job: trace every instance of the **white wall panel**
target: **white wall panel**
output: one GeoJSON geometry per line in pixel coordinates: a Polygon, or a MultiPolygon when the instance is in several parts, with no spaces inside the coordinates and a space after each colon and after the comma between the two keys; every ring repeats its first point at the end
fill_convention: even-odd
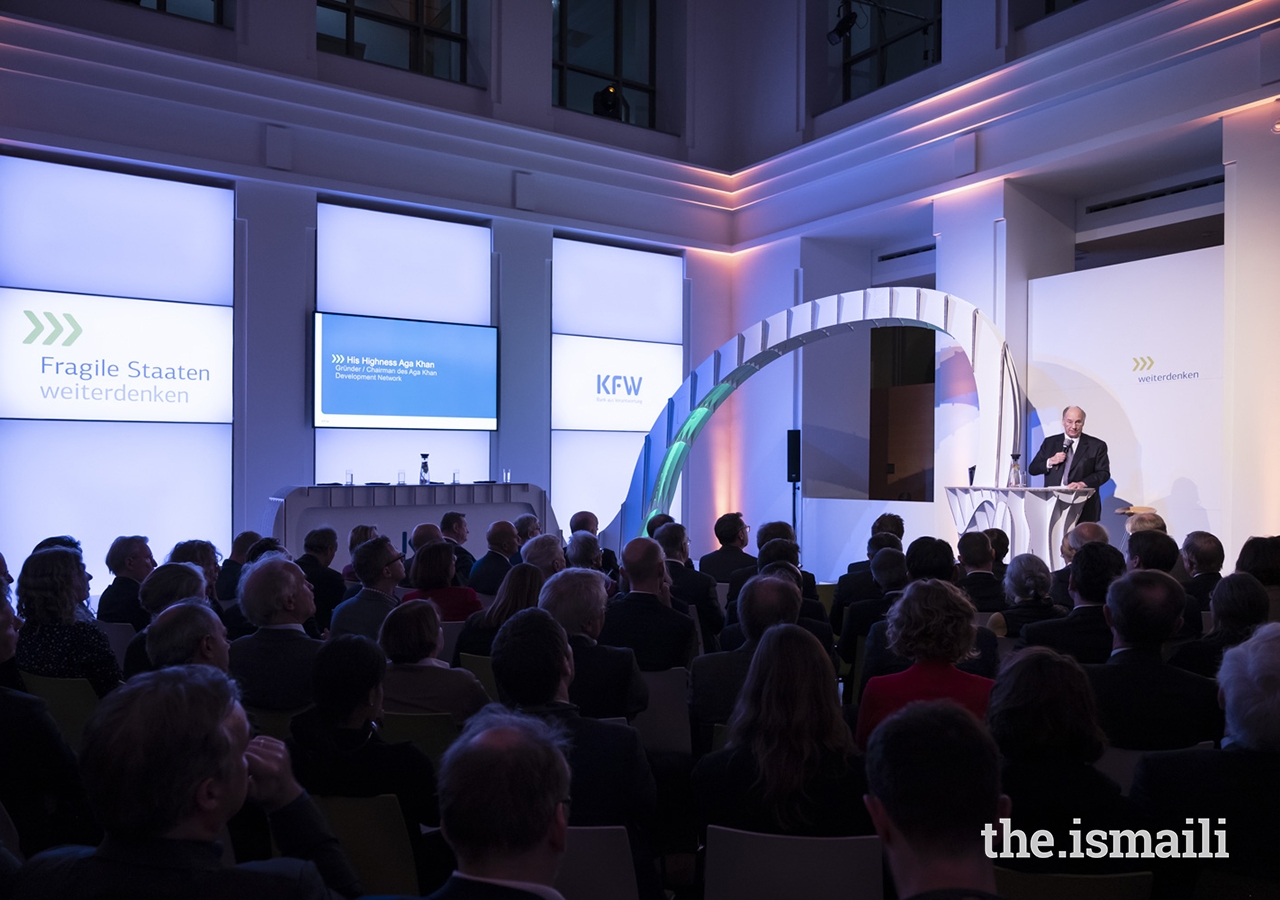
{"type": "MultiPolygon", "coordinates": [[[[645,437],[645,433],[565,431],[552,431],[552,464],[551,497],[557,520],[567,533],[569,520],[575,512],[586,510],[596,513],[602,528],[614,518],[625,499],[640,451],[645,437]]],[[[683,502],[681,481],[672,500],[671,513],[679,522],[683,502]]],[[[709,552],[717,547],[707,547],[699,552],[709,552]]]]}
{"type": "Polygon", "coordinates": [[[552,429],[568,429],[648,432],[682,382],[683,349],[680,345],[604,339],[555,334],[552,339],[552,429]]]}
{"type": "Polygon", "coordinates": [[[490,478],[490,433],[484,432],[346,429],[316,429],[316,483],[345,482],[345,471],[352,470],[354,483],[381,482],[396,483],[399,471],[404,470],[407,483],[418,484],[420,453],[428,452],[432,481],[451,482],[454,470],[458,470],[460,481],[468,483],[490,478]]]}
{"type": "Polygon", "coordinates": [[[598,336],[680,344],[683,340],[683,290],[684,260],[680,257],[556,238],[553,249],[552,286],[552,330],[556,333],[598,336]]]}

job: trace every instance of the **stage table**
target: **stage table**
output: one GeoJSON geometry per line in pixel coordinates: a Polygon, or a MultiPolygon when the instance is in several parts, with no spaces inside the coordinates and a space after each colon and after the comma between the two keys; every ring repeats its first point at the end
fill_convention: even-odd
{"type": "Polygon", "coordinates": [[[1093,488],[1071,489],[1059,487],[1036,488],[1026,487],[946,487],[946,493],[956,528],[960,533],[999,527],[1010,536],[1010,557],[1023,553],[1032,553],[1046,562],[1054,571],[1064,565],[1060,550],[1063,537],[1078,521],[1085,500],[1095,493],[1093,488]]]}

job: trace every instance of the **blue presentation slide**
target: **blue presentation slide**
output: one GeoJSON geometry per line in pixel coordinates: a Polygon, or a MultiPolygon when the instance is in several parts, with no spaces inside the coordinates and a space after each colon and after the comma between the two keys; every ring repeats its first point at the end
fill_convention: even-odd
{"type": "Polygon", "coordinates": [[[497,329],[493,327],[318,313],[316,317],[316,376],[315,425],[323,427],[420,428],[496,430],[497,390],[497,329]]]}

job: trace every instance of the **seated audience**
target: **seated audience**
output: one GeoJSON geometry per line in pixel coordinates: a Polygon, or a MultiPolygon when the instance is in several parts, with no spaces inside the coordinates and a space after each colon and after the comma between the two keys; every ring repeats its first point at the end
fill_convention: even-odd
{"type": "Polygon", "coordinates": [[[333,610],[343,601],[346,588],[341,574],[330,567],[336,555],[338,547],[337,532],[328,526],[311,530],[304,538],[304,552],[295,562],[312,588],[317,626],[322,632],[330,627],[333,610]]]}
{"type": "Polygon", "coordinates": [[[396,551],[387,536],[380,536],[358,546],[353,556],[353,564],[363,586],[361,591],[343,602],[334,610],[330,627],[330,637],[334,638],[348,634],[356,634],[375,640],[386,615],[400,603],[394,592],[404,576],[404,555],[396,551]]]}
{"type": "Polygon", "coordinates": [[[718,549],[702,556],[697,563],[699,571],[712,577],[719,583],[728,583],[733,572],[739,569],[754,567],[757,559],[744,551],[748,545],[750,528],[746,524],[740,512],[725,513],[717,519],[714,525],[714,534],[720,545],[718,549]]]}
{"type": "Polygon", "coordinates": [[[1082,664],[1105,663],[1111,655],[1113,639],[1110,626],[1105,617],[1104,608],[1108,587],[1126,571],[1125,559],[1119,550],[1103,542],[1089,542],[1076,550],[1069,568],[1069,596],[1075,605],[1067,616],[1027,624],[1021,630],[1020,644],[1045,646],[1072,657],[1082,664]]]}
{"type": "Polygon", "coordinates": [[[627,726],[583,717],[569,699],[569,686],[575,676],[573,657],[563,628],[543,609],[527,609],[516,614],[503,625],[495,639],[492,658],[494,674],[503,695],[518,710],[561,727],[569,737],[568,759],[571,775],[569,821],[570,826],[624,825],[630,836],[640,893],[644,897],[663,897],[645,838],[656,810],[656,786],[637,731],[627,726]]]}
{"type": "Polygon", "coordinates": [[[592,569],[603,572],[602,565],[603,554],[597,536],[587,531],[576,531],[571,533],[570,538],[564,549],[567,567],[592,569]]]}
{"type": "Polygon", "coordinates": [[[1136,532],[1129,537],[1126,552],[1127,566],[1130,571],[1139,569],[1161,571],[1169,574],[1180,558],[1180,552],[1176,542],[1164,532],[1152,529],[1136,532]]]}
{"type": "Polygon", "coordinates": [[[444,537],[438,525],[431,523],[419,523],[412,531],[409,542],[411,551],[416,554],[420,549],[428,544],[443,541],[444,537]]]}
{"type": "Polygon", "coordinates": [[[1208,678],[1216,678],[1224,652],[1248,639],[1257,627],[1267,621],[1269,602],[1265,587],[1255,578],[1247,573],[1234,573],[1217,581],[1210,600],[1210,606],[1213,616],[1213,629],[1202,637],[1179,645],[1169,660],[1169,664],[1208,678]]]}
{"type": "Polygon", "coordinates": [[[565,849],[570,811],[570,775],[562,739],[557,731],[536,718],[493,710],[477,715],[444,755],[440,775],[440,808],[442,833],[458,859],[457,867],[443,887],[428,900],[564,900],[552,887],[565,849]]]}
{"type": "Polygon", "coordinates": [[[607,607],[605,623],[598,640],[605,645],[632,648],[641,671],[659,671],[679,667],[688,668],[698,649],[696,630],[692,619],[672,609],[669,591],[670,579],[660,545],[650,538],[637,538],[627,543],[623,553],[622,568],[632,590],[613,599],[607,607]]]}
{"type": "Polygon", "coordinates": [[[383,685],[383,706],[388,712],[419,714],[448,712],[459,726],[491,700],[474,674],[464,668],[450,668],[447,663],[437,658],[442,638],[440,621],[435,607],[428,601],[410,599],[394,610],[384,620],[378,641],[390,663],[383,685]]]}
{"type": "Polygon", "coordinates": [[[492,522],[486,534],[488,552],[474,563],[470,574],[469,587],[477,593],[492,596],[496,595],[503,580],[511,568],[510,557],[520,548],[515,527],[512,523],[502,520],[492,522]]]}
{"type": "MultiPolygon", "coordinates": [[[[1099,829],[1145,827],[1133,805],[1121,795],[1121,787],[1094,767],[1105,749],[1105,737],[1099,724],[1092,689],[1080,663],[1045,647],[1022,649],[1005,663],[991,690],[986,721],[1001,754],[1001,779],[1004,793],[1012,800],[1012,827],[1031,835],[1042,828],[1055,835],[1067,835],[1074,826],[1073,819],[1099,829]]],[[[1145,867],[1143,863],[1110,865],[1091,860],[1081,863],[1066,863],[1058,858],[1001,862],[1012,868],[1089,874],[1145,867]]]]}
{"type": "MultiPolygon", "coordinates": [[[[795,572],[800,581],[802,596],[801,617],[826,621],[829,615],[817,597],[812,575],[800,569],[800,547],[792,538],[774,538],[760,547],[755,572],[751,572],[749,577],[764,574],[773,567],[784,565],[795,572]]],[[[732,625],[738,622],[737,596],[748,575],[740,570],[735,576],[730,588],[725,611],[726,623],[732,625]]]]}
{"type": "MultiPolygon", "coordinates": [[[[1168,536],[1168,529],[1165,521],[1158,513],[1150,512],[1129,516],[1125,523],[1125,530],[1130,539],[1134,535],[1144,531],[1155,531],[1168,536]]],[[[1175,580],[1184,585],[1190,580],[1189,574],[1185,571],[1180,554],[1177,554],[1172,568],[1167,571],[1175,580]]]]}
{"type": "Polygon", "coordinates": [[[603,574],[581,569],[567,569],[551,577],[542,587],[537,605],[548,612],[565,630],[574,661],[575,679],[569,684],[569,701],[579,707],[582,715],[594,718],[633,718],[648,707],[649,689],[641,675],[634,651],[626,647],[613,647],[596,642],[604,626],[607,605],[606,578],[603,574]]]}
{"type": "Polygon", "coordinates": [[[215,593],[219,602],[224,604],[236,602],[241,572],[246,561],[249,549],[261,539],[261,535],[253,531],[243,531],[233,539],[229,555],[223,562],[215,587],[215,593]]]}
{"type": "Polygon", "coordinates": [[[393,793],[398,799],[422,883],[428,883],[430,867],[422,839],[421,827],[438,825],[434,772],[430,760],[410,742],[388,744],[378,735],[375,721],[382,717],[383,683],[387,667],[384,653],[378,645],[360,635],[350,634],[329,640],[316,655],[313,671],[314,707],[293,717],[287,742],[293,759],[293,772],[305,789],[319,796],[367,797],[393,793]]]}
{"type": "Polygon", "coordinates": [[[718,638],[726,623],[725,613],[720,608],[715,580],[709,575],[697,571],[689,567],[689,541],[687,531],[684,526],[673,522],[663,526],[655,532],[655,538],[663,549],[671,585],[672,607],[684,613],[692,606],[698,615],[705,652],[713,652],[719,648],[718,638]]]}
{"type": "Polygon", "coordinates": [[[468,586],[471,569],[476,562],[475,557],[464,547],[469,535],[469,528],[463,513],[452,511],[445,513],[441,520],[440,530],[444,540],[450,547],[455,557],[454,586],[468,586]]]}
{"type": "Polygon", "coordinates": [[[522,557],[522,549],[527,542],[541,534],[541,524],[535,514],[527,513],[517,517],[513,523],[516,529],[519,546],[510,558],[510,562],[514,565],[524,561],[522,557]]]}
{"type": "MultiPolygon", "coordinates": [[[[1157,827],[1178,831],[1187,828],[1187,819],[1212,822],[1215,830],[1226,830],[1229,840],[1225,849],[1218,843],[1197,849],[1219,851],[1211,858],[1197,858],[1198,865],[1266,880],[1272,896],[1280,876],[1280,857],[1275,850],[1280,841],[1280,820],[1275,811],[1280,792],[1280,644],[1280,623],[1263,624],[1249,639],[1225,652],[1217,677],[1227,723],[1221,749],[1195,748],[1145,754],[1138,763],[1131,791],[1132,799],[1155,818],[1157,827]]],[[[1238,888],[1233,895],[1244,897],[1248,891],[1238,888]]],[[[1183,863],[1188,869],[1197,863],[1183,863]]]]}
{"type": "Polygon", "coordinates": [[[866,754],[867,808],[881,841],[897,897],[908,900],[997,900],[993,861],[987,854],[991,834],[998,829],[998,819],[1009,816],[1010,799],[1000,791],[999,753],[992,739],[970,713],[947,702],[913,703],[882,723],[872,735],[866,754]]]}
{"type": "Polygon", "coordinates": [[[1130,572],[1113,582],[1108,591],[1104,612],[1113,634],[1113,652],[1105,665],[1086,666],[1098,704],[1101,723],[1112,746],[1134,750],[1178,749],[1204,741],[1216,741],[1222,736],[1222,715],[1217,703],[1217,688],[1213,681],[1164,663],[1161,653],[1162,644],[1178,632],[1185,600],[1183,587],[1162,571],[1142,570],[1130,572]]]}
{"type": "Polygon", "coordinates": [[[98,696],[103,697],[122,681],[122,673],[106,636],[94,622],[80,619],[76,612],[88,597],[91,577],[85,569],[81,555],[76,551],[59,546],[35,552],[24,562],[17,581],[18,613],[26,622],[19,634],[15,660],[20,671],[47,677],[88,679],[98,696]]]}
{"type": "Polygon", "coordinates": [[[538,568],[546,579],[566,568],[566,562],[563,546],[556,535],[540,535],[529,540],[521,549],[521,553],[523,561],[538,568]]]}
{"type": "Polygon", "coordinates": [[[709,749],[714,725],[727,723],[733,711],[758,645],[766,630],[777,624],[796,624],[800,607],[799,586],[789,580],[766,576],[758,576],[744,584],[739,601],[746,642],[735,650],[701,655],[695,659],[690,671],[689,708],[691,721],[694,726],[695,756],[709,749]]]}
{"type": "Polygon", "coordinates": [[[501,625],[514,614],[520,610],[537,606],[540,592],[545,582],[542,572],[534,566],[522,563],[511,566],[498,588],[492,604],[488,609],[472,613],[467,619],[456,640],[450,664],[455,667],[459,666],[462,653],[479,656],[489,656],[493,639],[501,625]]]}
{"type": "Polygon", "coordinates": [[[197,539],[179,542],[170,553],[166,561],[170,563],[185,562],[192,563],[200,567],[205,577],[206,589],[206,597],[212,609],[223,610],[217,599],[216,586],[220,571],[220,555],[212,542],[197,539]]]}
{"type": "MultiPolygon", "coordinates": [[[[570,518],[570,530],[571,534],[584,531],[598,538],[599,521],[596,515],[589,511],[579,511],[570,518]]],[[[619,565],[614,551],[608,548],[602,548],[599,568],[611,580],[616,581],[619,575],[619,565]]]]}
{"type": "Polygon", "coordinates": [[[1053,572],[1050,598],[1053,603],[1064,608],[1071,608],[1072,602],[1069,591],[1069,578],[1071,571],[1070,565],[1076,552],[1087,543],[1096,542],[1109,545],[1109,535],[1105,528],[1097,523],[1087,522],[1075,526],[1064,537],[1060,548],[1064,564],[1063,568],[1053,572]]]}
{"type": "Polygon", "coordinates": [[[13,900],[83,900],[112,897],[247,897],[329,898],[331,889],[348,898],[363,895],[363,888],[325,821],[291,774],[288,753],[280,742],[268,737],[250,738],[249,724],[236,698],[235,685],[225,674],[209,666],[188,666],[142,674],[102,701],[86,726],[80,766],[86,794],[108,837],[99,848],[68,846],[40,854],[27,862],[17,879],[13,900]],[[249,795],[265,809],[282,858],[223,867],[219,835],[249,795]]]}
{"type": "MultiPolygon", "coordinates": [[[[193,563],[166,563],[155,568],[140,586],[139,601],[151,621],[168,607],[185,599],[195,599],[205,602],[206,593],[204,576],[200,568],[193,563]]],[[[156,669],[146,650],[146,628],[132,638],[126,649],[123,668],[123,674],[126,680],[137,674],[156,669]]]]}
{"type": "Polygon", "coordinates": [[[360,525],[353,526],[349,534],[349,552],[352,562],[343,568],[341,573],[345,583],[360,583],[354,568],[354,558],[356,549],[361,545],[380,536],[376,525],[360,525]]]}
{"type": "Polygon", "coordinates": [[[649,518],[646,522],[646,536],[652,539],[660,527],[675,521],[671,515],[663,513],[656,513],[649,518]]]}
{"type": "Polygon", "coordinates": [[[137,632],[147,628],[151,618],[138,601],[139,586],[157,566],[145,536],[134,535],[116,537],[106,555],[106,565],[116,578],[103,592],[98,603],[97,618],[101,621],[115,623],[126,623],[132,625],[137,632]]]}
{"type": "Polygon", "coordinates": [[[1270,601],[1268,621],[1280,621],[1280,537],[1250,537],[1243,544],[1235,565],[1235,571],[1251,574],[1261,582],[1266,590],[1270,601]]]}
{"type": "MultiPolygon", "coordinates": [[[[754,566],[740,568],[731,574],[727,596],[726,614],[728,623],[736,622],[736,598],[745,582],[758,574],[763,566],[776,560],[791,561],[788,554],[782,553],[763,560],[758,555],[754,566]]],[[[766,523],[760,527],[756,534],[757,550],[759,554],[772,540],[780,540],[796,544],[796,534],[788,522],[776,521],[766,523]]],[[[818,599],[815,576],[806,571],[803,575],[802,596],[814,600],[818,599]]],[[[798,546],[797,553],[793,564],[799,567],[798,546]]]]}
{"type": "Polygon", "coordinates": [[[246,554],[245,564],[251,564],[258,561],[268,554],[276,555],[292,561],[292,558],[284,544],[271,535],[261,538],[250,547],[246,554]]]}
{"type": "Polygon", "coordinates": [[[976,629],[972,604],[960,590],[948,582],[931,579],[911,583],[888,613],[886,636],[889,648],[898,656],[912,663],[904,672],[871,677],[866,684],[858,711],[856,737],[857,745],[863,748],[879,723],[910,702],[920,700],[951,699],[980,718],[985,715],[992,679],[959,670],[956,664],[974,655],[976,629]]]}
{"type": "Polygon", "coordinates": [[[1051,573],[1047,565],[1039,558],[1031,554],[1021,554],[1014,557],[1007,569],[1004,581],[1004,589],[1010,604],[1005,610],[993,614],[986,624],[996,636],[1018,638],[1023,627],[1036,622],[1065,617],[1066,611],[1053,604],[1049,597],[1051,573]]]}
{"type": "MultiPolygon", "coordinates": [[[[50,715],[44,700],[23,692],[0,687],[0,720],[4,729],[4,739],[0,741],[0,804],[12,819],[21,845],[10,849],[27,857],[57,845],[69,843],[96,843],[102,836],[87,805],[77,769],[76,758],[50,715]]],[[[0,577],[0,664],[13,659],[23,621],[17,617],[8,599],[8,582],[0,577]]]]}
{"type": "MultiPolygon", "coordinates": [[[[793,624],[812,632],[835,662],[836,658],[834,637],[822,606],[818,601],[802,597],[799,616],[793,624]]],[[[788,562],[777,561],[763,565],[758,576],[784,579],[794,584],[798,589],[802,589],[803,577],[800,568],[788,562]]],[[[737,650],[747,641],[742,622],[735,616],[735,621],[724,629],[721,635],[721,648],[726,651],[737,650]]],[[[770,544],[786,545],[791,542],[777,541],[770,544]]],[[[767,558],[768,554],[762,549],[761,556],[767,558]]],[[[735,602],[735,615],[737,611],[737,602],[735,602]]]]}
{"type": "Polygon", "coordinates": [[[764,833],[824,836],[869,834],[872,826],[860,801],[867,788],[863,770],[842,712],[831,662],[814,636],[795,625],[781,624],[769,628],[761,638],[729,722],[726,748],[705,756],[694,769],[693,784],[701,823],[764,833]]]}
{"type": "Polygon", "coordinates": [[[435,604],[443,622],[463,621],[474,612],[482,610],[482,606],[473,588],[452,585],[456,570],[457,560],[455,547],[446,542],[437,542],[421,548],[413,560],[410,572],[410,582],[414,589],[405,595],[406,600],[429,600],[435,604]]]}
{"type": "Polygon", "coordinates": [[[1011,546],[1008,534],[999,528],[989,528],[984,530],[993,548],[993,574],[1002,581],[1007,566],[1005,561],[1011,546]]]}
{"type": "Polygon", "coordinates": [[[226,634],[226,628],[218,617],[202,598],[193,598],[170,605],[158,615],[146,631],[146,648],[154,670],[178,666],[207,665],[224,672],[228,670],[229,643],[226,634]]]}
{"type": "Polygon", "coordinates": [[[856,602],[848,606],[844,615],[844,626],[840,640],[840,656],[850,664],[855,663],[857,639],[868,635],[873,625],[881,620],[911,580],[908,570],[907,558],[901,551],[890,548],[884,548],[876,553],[871,562],[872,576],[880,592],[880,596],[856,602]]]}
{"type": "Polygon", "coordinates": [[[256,709],[282,711],[299,710],[311,704],[313,699],[311,673],[315,658],[322,644],[306,634],[302,624],[317,612],[312,585],[300,566],[279,555],[271,555],[246,566],[241,586],[240,604],[249,620],[258,627],[257,632],[234,640],[230,652],[230,672],[240,686],[243,704],[256,709]]]}
{"type": "Polygon", "coordinates": [[[872,534],[867,543],[867,559],[849,565],[847,572],[838,579],[834,592],[830,618],[834,634],[842,633],[846,609],[855,603],[882,598],[883,594],[871,571],[871,560],[882,549],[902,550],[901,539],[889,532],[878,532],[872,534]]]}
{"type": "Polygon", "coordinates": [[[968,596],[978,612],[999,612],[1009,605],[1005,586],[993,573],[994,553],[989,539],[984,532],[974,531],[960,535],[957,546],[960,565],[964,573],[959,582],[959,586],[968,596]]]}
{"type": "MultiPolygon", "coordinates": [[[[1215,535],[1205,531],[1192,531],[1185,536],[1181,550],[1181,558],[1190,580],[1183,585],[1189,601],[1193,601],[1198,612],[1208,611],[1210,597],[1221,577],[1221,570],[1225,561],[1225,551],[1221,542],[1215,535]]],[[[1189,602],[1186,615],[1190,613],[1192,607],[1189,602]]]]}

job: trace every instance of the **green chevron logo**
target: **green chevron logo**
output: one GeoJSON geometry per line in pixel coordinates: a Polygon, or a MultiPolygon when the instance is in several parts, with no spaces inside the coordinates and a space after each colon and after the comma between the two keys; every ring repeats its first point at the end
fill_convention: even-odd
{"type": "MultiPolygon", "coordinates": [[[[42,313],[53,328],[41,343],[46,346],[53,345],[66,329],[54,314],[49,312],[42,313]]],[[[34,328],[22,342],[28,345],[33,343],[45,331],[45,325],[34,311],[24,310],[26,316],[34,328]]],[[[71,314],[62,313],[70,332],[62,343],[64,347],[72,345],[82,333],[82,328],[71,314]]]]}

